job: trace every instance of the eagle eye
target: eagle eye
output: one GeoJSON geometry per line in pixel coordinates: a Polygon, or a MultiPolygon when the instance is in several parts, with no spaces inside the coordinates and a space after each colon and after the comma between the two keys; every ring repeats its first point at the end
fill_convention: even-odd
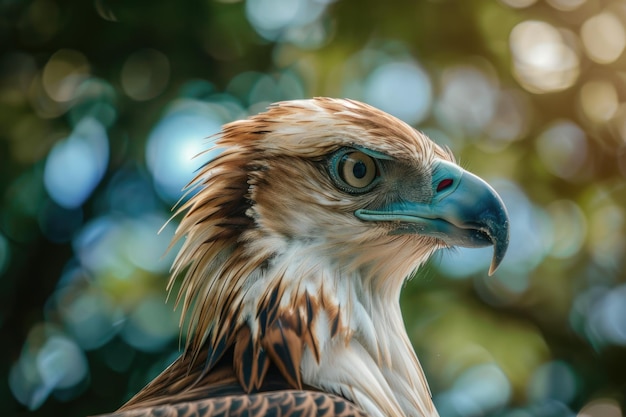
{"type": "Polygon", "coordinates": [[[330,168],[331,176],[338,186],[345,191],[352,193],[362,193],[368,191],[374,186],[379,175],[378,165],[376,159],[359,150],[346,148],[339,151],[333,155],[330,161],[330,168]]]}

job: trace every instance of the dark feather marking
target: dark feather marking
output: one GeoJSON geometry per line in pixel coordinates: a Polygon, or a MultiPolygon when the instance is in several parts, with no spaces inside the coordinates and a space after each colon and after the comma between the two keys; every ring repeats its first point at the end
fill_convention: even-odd
{"type": "Polygon", "coordinates": [[[314,310],[310,296],[308,292],[309,291],[305,291],[304,295],[306,307],[307,309],[307,322],[310,326],[310,324],[313,320],[314,316],[314,310]]]}
{"type": "Polygon", "coordinates": [[[270,366],[270,361],[265,352],[258,342],[253,337],[248,326],[244,326],[239,330],[235,339],[233,352],[232,365],[239,383],[245,392],[250,393],[258,392],[264,384],[266,376],[270,366]]]}
{"type": "Polygon", "coordinates": [[[264,375],[266,374],[269,367],[269,359],[264,349],[260,346],[256,346],[257,352],[257,372],[256,379],[258,382],[259,386],[254,388],[258,389],[262,383],[264,379],[264,375]]]}
{"type": "Polygon", "coordinates": [[[269,297],[266,296],[264,300],[260,303],[259,309],[257,312],[257,319],[259,320],[260,330],[260,336],[263,337],[265,333],[268,326],[271,326],[275,319],[278,312],[279,291],[278,288],[275,288],[269,292],[269,297]]]}
{"type": "Polygon", "coordinates": [[[296,314],[295,317],[295,329],[294,327],[295,332],[299,335],[302,335],[303,331],[303,327],[302,318],[300,314],[296,314]]]}
{"type": "Polygon", "coordinates": [[[300,414],[297,410],[293,410],[293,404],[287,401],[283,401],[282,403],[279,403],[280,411],[280,415],[283,416],[289,415],[291,417],[299,416],[300,414]]]}
{"type": "MultiPolygon", "coordinates": [[[[167,410],[166,410],[162,408],[158,408],[154,410],[153,415],[156,417],[164,417],[168,415],[167,410]]],[[[178,410],[177,414],[182,415],[182,413],[185,411],[183,410],[178,410]]]]}
{"type": "Polygon", "coordinates": [[[234,357],[233,366],[240,383],[246,392],[251,392],[252,388],[252,381],[254,366],[253,340],[248,327],[244,326],[237,337],[234,349],[234,357]]]}
{"type": "MultiPolygon", "coordinates": [[[[209,346],[209,351],[205,365],[204,369],[198,378],[200,379],[207,373],[211,371],[215,365],[222,357],[228,345],[227,341],[228,333],[222,336],[213,346],[209,346]]],[[[211,338],[211,335],[208,337],[211,338]]]]}
{"type": "Polygon", "coordinates": [[[232,403],[231,401],[230,409],[233,410],[239,411],[243,410],[244,406],[244,402],[242,398],[233,398],[232,403]]]}
{"type": "Polygon", "coordinates": [[[268,302],[268,307],[273,309],[274,308],[276,307],[278,300],[278,288],[274,288],[270,293],[270,298],[268,302]]]}
{"type": "Polygon", "coordinates": [[[208,415],[208,413],[210,409],[208,404],[199,404],[197,408],[197,412],[196,414],[200,416],[204,415],[208,415]]]}
{"type": "Polygon", "coordinates": [[[271,294],[268,307],[270,310],[269,309],[270,316],[269,314],[268,321],[269,323],[273,323],[275,321],[278,311],[278,289],[274,289],[271,294]]]}
{"type": "Polygon", "coordinates": [[[294,398],[296,407],[301,407],[305,404],[306,400],[306,398],[301,396],[297,396],[294,398]]]}
{"type": "Polygon", "coordinates": [[[265,329],[267,328],[267,310],[268,309],[264,308],[259,311],[257,315],[257,319],[259,320],[260,334],[261,337],[264,337],[265,333],[265,329]]]}
{"type": "Polygon", "coordinates": [[[339,307],[337,313],[334,318],[333,316],[331,327],[331,337],[335,337],[338,331],[339,327],[340,314],[339,307]]]}
{"type": "Polygon", "coordinates": [[[307,344],[312,351],[314,357],[317,363],[319,363],[321,358],[317,341],[313,332],[315,313],[315,309],[311,298],[308,292],[309,291],[305,291],[304,296],[306,308],[306,312],[307,316],[305,326],[307,344]]]}
{"type": "Polygon", "coordinates": [[[263,341],[274,363],[279,369],[288,382],[295,388],[302,389],[300,369],[299,369],[302,350],[302,340],[299,334],[296,334],[286,318],[280,317],[268,328],[267,337],[263,341]]]}
{"type": "Polygon", "coordinates": [[[326,398],[322,396],[315,396],[314,399],[315,404],[318,408],[322,406],[323,406],[324,402],[325,404],[326,398]]]}
{"type": "Polygon", "coordinates": [[[232,219],[226,219],[229,221],[221,222],[216,224],[217,227],[221,227],[227,229],[232,229],[237,230],[246,229],[249,225],[249,223],[244,219],[238,219],[234,218],[232,219]]]}

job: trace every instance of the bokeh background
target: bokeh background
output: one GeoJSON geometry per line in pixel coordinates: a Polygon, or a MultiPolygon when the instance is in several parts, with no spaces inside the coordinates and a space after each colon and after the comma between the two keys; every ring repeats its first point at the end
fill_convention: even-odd
{"type": "Polygon", "coordinates": [[[1,415],[80,416],[114,410],[176,357],[179,346],[178,314],[164,296],[173,251],[165,254],[177,219],[160,230],[202,158],[192,159],[224,123],[259,112],[273,101],[322,95],[360,99],[400,117],[453,150],[463,165],[489,181],[501,194],[510,211],[512,230],[509,254],[495,277],[487,278],[490,250],[444,250],[406,286],[402,299],[407,327],[425,368],[442,417],[506,416],[511,417],[622,417],[626,398],[626,53],[626,0],[220,0],[151,2],[136,0],[0,0],[0,411],[1,415]]]}

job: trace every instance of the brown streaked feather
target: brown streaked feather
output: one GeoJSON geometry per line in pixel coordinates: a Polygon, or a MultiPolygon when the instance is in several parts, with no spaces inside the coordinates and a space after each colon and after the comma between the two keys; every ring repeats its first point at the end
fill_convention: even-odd
{"type": "Polygon", "coordinates": [[[234,371],[240,384],[246,392],[254,392],[260,390],[270,365],[269,359],[266,352],[252,337],[248,327],[244,327],[239,333],[234,344],[234,358],[238,358],[233,363],[234,371]]]}
{"type": "MultiPolygon", "coordinates": [[[[212,367],[210,372],[205,371],[210,353],[208,349],[203,350],[196,360],[188,356],[181,356],[164,371],[153,380],[136,395],[120,408],[121,411],[132,409],[146,409],[151,407],[212,397],[231,395],[242,395],[251,392],[285,390],[293,388],[285,380],[275,367],[263,366],[263,378],[250,385],[250,389],[246,389],[240,380],[241,376],[237,373],[233,363],[244,362],[241,357],[236,357],[235,354],[239,353],[236,348],[228,348],[220,355],[220,359],[212,367]]],[[[248,333],[245,327],[236,337],[236,341],[245,338],[248,333]]],[[[249,363],[250,359],[244,361],[249,363]]]]}
{"type": "Polygon", "coordinates": [[[298,315],[281,315],[274,320],[267,328],[264,336],[261,340],[261,344],[281,373],[286,379],[289,385],[297,389],[302,389],[302,383],[300,365],[301,358],[304,350],[305,341],[303,337],[303,330],[298,315]]]}

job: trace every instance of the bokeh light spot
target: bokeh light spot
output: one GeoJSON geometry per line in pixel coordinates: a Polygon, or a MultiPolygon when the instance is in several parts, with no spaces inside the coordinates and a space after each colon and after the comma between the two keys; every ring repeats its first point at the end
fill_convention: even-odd
{"type": "Polygon", "coordinates": [[[108,128],[112,126],[117,119],[117,110],[115,104],[117,96],[117,90],[108,82],[102,79],[91,77],[82,82],[78,87],[75,96],[75,100],[69,112],[70,119],[73,125],[77,125],[83,118],[91,117],[99,121],[104,127],[108,128]]]}
{"type": "Polygon", "coordinates": [[[47,191],[54,201],[65,208],[75,208],[83,204],[104,175],[108,163],[109,151],[108,137],[105,128],[95,119],[88,117],[80,121],[68,138],[57,143],[50,152],[46,161],[44,172],[44,183],[47,191]]]}
{"type": "Polygon", "coordinates": [[[626,32],[622,23],[616,15],[609,11],[605,11],[590,18],[584,22],[581,28],[581,38],[588,56],[593,60],[601,64],[607,64],[613,62],[619,58],[623,52],[626,46],[626,32]]]}
{"type": "Polygon", "coordinates": [[[530,124],[530,106],[524,95],[518,91],[506,90],[500,92],[497,96],[497,100],[495,106],[495,112],[486,128],[486,132],[492,140],[489,143],[489,150],[501,152],[505,146],[512,142],[521,138],[527,131],[530,124]]]}
{"type": "Polygon", "coordinates": [[[189,99],[175,102],[170,110],[158,123],[150,133],[146,147],[146,157],[148,166],[153,176],[157,192],[169,202],[175,202],[182,196],[184,187],[192,180],[195,171],[208,159],[213,157],[218,153],[203,154],[201,158],[196,158],[202,151],[210,147],[206,140],[221,129],[222,121],[212,108],[208,104],[189,99]]]}
{"type": "Polygon", "coordinates": [[[171,237],[174,233],[175,226],[171,223],[167,223],[167,217],[163,215],[154,213],[145,213],[141,218],[130,222],[126,225],[125,229],[128,230],[128,236],[123,240],[124,250],[131,262],[138,267],[153,273],[166,273],[169,269],[175,253],[175,251],[168,252],[169,256],[164,256],[170,244],[171,237]]]}
{"type": "Polygon", "coordinates": [[[572,411],[569,406],[560,401],[556,400],[549,400],[536,403],[532,403],[527,409],[532,417],[573,417],[574,413],[572,411]]]}
{"type": "Polygon", "coordinates": [[[128,96],[135,100],[142,101],[151,99],[157,96],[163,92],[168,84],[170,76],[170,65],[169,60],[166,55],[159,51],[152,49],[142,49],[134,53],[128,57],[123,66],[121,72],[121,84],[124,91],[128,96]]]}
{"type": "Polygon", "coordinates": [[[584,4],[588,0],[547,0],[547,3],[553,7],[558,10],[565,11],[572,11],[578,8],[584,4]]]}
{"type": "Polygon", "coordinates": [[[252,90],[264,76],[262,73],[253,71],[246,71],[240,73],[233,77],[227,86],[226,91],[231,95],[240,100],[245,105],[253,104],[250,95],[252,90]]]}
{"type": "Polygon", "coordinates": [[[77,346],[75,342],[66,337],[56,335],[49,338],[37,356],[37,366],[40,374],[45,385],[61,389],[71,387],[81,381],[87,375],[87,363],[83,351],[77,346]]]}
{"type": "Polygon", "coordinates": [[[614,85],[606,81],[593,80],[586,83],[581,88],[579,97],[581,106],[586,116],[595,123],[600,123],[609,121],[616,113],[619,106],[618,95],[614,85]]]}
{"type": "Polygon", "coordinates": [[[538,155],[542,161],[546,170],[559,177],[566,179],[573,179],[582,167],[587,157],[587,141],[586,136],[583,130],[573,122],[566,120],[560,120],[549,125],[545,131],[541,133],[536,142],[536,147],[538,155]]]}
{"type": "Polygon", "coordinates": [[[260,75],[252,87],[249,94],[249,102],[256,107],[265,108],[271,103],[279,100],[279,93],[276,81],[268,75],[262,74],[264,75],[260,75]]]}
{"type": "Polygon", "coordinates": [[[319,0],[250,0],[246,2],[246,15],[250,23],[260,35],[269,40],[278,40],[284,33],[287,29],[302,27],[310,24],[322,16],[326,8],[329,1],[319,0]]]}
{"type": "Polygon", "coordinates": [[[622,411],[618,402],[613,399],[607,398],[601,398],[592,401],[585,405],[580,411],[577,415],[577,417],[622,417],[623,415],[622,411]]]}
{"type": "MultiPolygon", "coordinates": [[[[167,217],[159,212],[145,212],[141,217],[133,218],[117,215],[109,215],[94,219],[85,225],[73,240],[73,247],[81,266],[91,273],[100,287],[107,288],[107,294],[126,308],[154,284],[160,287],[164,286],[158,283],[160,275],[165,273],[172,262],[177,250],[176,245],[168,253],[167,248],[175,227],[172,223],[164,227],[167,217]],[[163,227],[162,234],[157,233],[163,227]]],[[[106,312],[106,298],[102,303],[106,317],[116,317],[118,312],[113,310],[106,312]]]]}
{"type": "Polygon", "coordinates": [[[118,242],[115,237],[116,233],[119,228],[119,219],[115,216],[105,216],[93,219],[84,225],[78,234],[73,238],[73,248],[80,263],[84,267],[89,271],[97,275],[104,274],[107,270],[116,269],[112,266],[118,264],[120,260],[115,252],[118,242]]]}
{"type": "Polygon", "coordinates": [[[498,97],[495,80],[490,79],[483,71],[471,66],[447,68],[442,77],[442,91],[437,107],[437,115],[443,126],[451,126],[459,128],[471,135],[481,132],[493,117],[498,97]]]}
{"type": "Polygon", "coordinates": [[[161,350],[165,344],[169,342],[178,335],[178,322],[176,316],[172,313],[172,309],[166,304],[160,295],[149,295],[144,297],[130,314],[122,332],[122,337],[132,346],[140,350],[149,352],[161,350]]]}
{"type": "Polygon", "coordinates": [[[508,6],[515,8],[523,8],[528,7],[534,4],[538,0],[499,0],[503,3],[508,6]]]}
{"type": "Polygon", "coordinates": [[[12,367],[9,376],[9,385],[13,394],[18,401],[32,410],[39,408],[50,394],[58,390],[65,392],[68,397],[72,397],[73,388],[78,387],[88,374],[88,367],[86,358],[83,352],[74,341],[61,333],[55,327],[45,324],[39,324],[32,329],[28,337],[19,359],[12,367]]]}
{"type": "Polygon", "coordinates": [[[246,11],[248,19],[259,32],[268,34],[279,31],[289,26],[296,19],[300,6],[301,8],[305,0],[252,0],[246,2],[246,11]]]}
{"type": "Polygon", "coordinates": [[[587,227],[586,217],[581,209],[575,202],[567,200],[558,200],[551,203],[546,207],[552,221],[554,237],[550,255],[554,257],[563,259],[572,257],[577,255],[585,242],[587,227]]]}
{"type": "Polygon", "coordinates": [[[133,167],[133,168],[119,170],[107,181],[104,200],[99,200],[102,210],[122,214],[132,218],[142,217],[146,213],[156,212],[160,206],[160,202],[152,186],[152,182],[146,172],[139,171],[133,167]]]}
{"type": "Polygon", "coordinates": [[[590,217],[589,238],[587,242],[588,248],[594,259],[598,264],[611,269],[618,268],[620,264],[626,249],[626,238],[623,232],[626,220],[623,206],[612,203],[606,203],[595,208],[590,217]]]}
{"type": "Polygon", "coordinates": [[[415,63],[403,62],[392,62],[378,67],[367,79],[365,87],[365,101],[397,117],[410,124],[417,124],[426,117],[430,109],[432,98],[432,87],[428,76],[424,70],[415,63]]]}
{"type": "Polygon", "coordinates": [[[42,82],[44,89],[50,98],[58,102],[68,102],[74,98],[77,87],[88,77],[90,69],[87,59],[82,53],[75,50],[65,49],[61,49],[52,55],[43,70],[42,82]]]}
{"type": "Polygon", "coordinates": [[[515,26],[511,32],[509,41],[513,59],[513,74],[525,89],[534,93],[543,93],[561,91],[573,85],[578,78],[580,71],[579,57],[571,46],[567,44],[559,31],[549,24],[541,21],[524,21],[515,26]]]}
{"type": "Polygon", "coordinates": [[[574,399],[577,392],[578,384],[576,376],[570,365],[562,361],[551,361],[537,368],[530,379],[528,385],[528,395],[532,402],[540,402],[552,399],[560,401],[564,403],[569,403],[574,399]]]}
{"type": "Polygon", "coordinates": [[[114,324],[121,320],[121,312],[116,307],[113,300],[107,293],[97,289],[89,291],[77,291],[71,286],[58,290],[55,294],[53,299],[67,329],[83,350],[92,350],[102,346],[113,338],[120,328],[114,324]]]}
{"type": "Polygon", "coordinates": [[[483,416],[501,407],[507,403],[512,393],[511,385],[507,377],[497,365],[488,363],[474,366],[465,371],[455,382],[451,390],[435,398],[440,414],[463,417],[474,417],[483,416]]]}
{"type": "Polygon", "coordinates": [[[626,317],[626,284],[622,284],[610,290],[606,291],[597,299],[588,313],[587,331],[594,341],[598,342],[602,345],[611,344],[621,346],[626,346],[626,322],[623,317],[626,317]]]}

